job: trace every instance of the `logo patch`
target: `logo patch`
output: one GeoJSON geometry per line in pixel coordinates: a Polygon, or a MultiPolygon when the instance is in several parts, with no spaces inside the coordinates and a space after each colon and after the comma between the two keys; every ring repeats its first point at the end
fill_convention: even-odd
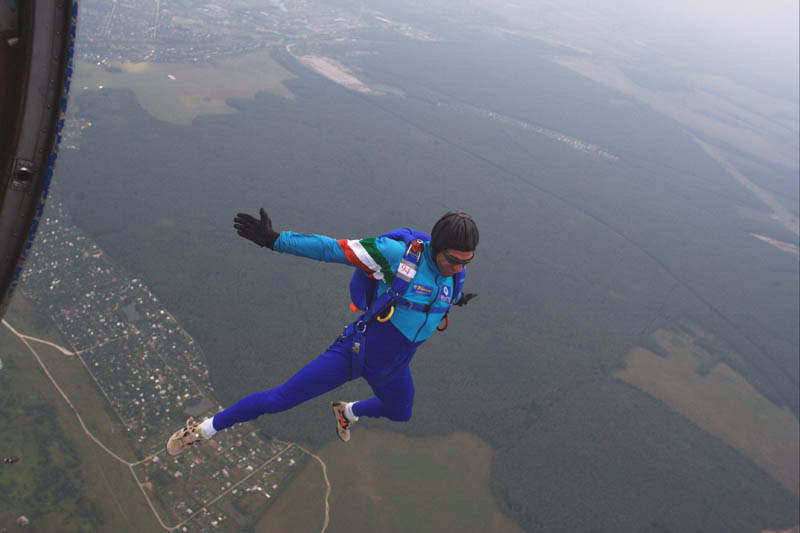
{"type": "Polygon", "coordinates": [[[442,289],[441,293],[438,300],[444,303],[449,303],[451,300],[450,288],[446,286],[443,286],[442,289]]]}
{"type": "Polygon", "coordinates": [[[433,288],[429,287],[419,284],[412,284],[411,289],[412,294],[415,294],[428,297],[432,296],[433,288]]]}

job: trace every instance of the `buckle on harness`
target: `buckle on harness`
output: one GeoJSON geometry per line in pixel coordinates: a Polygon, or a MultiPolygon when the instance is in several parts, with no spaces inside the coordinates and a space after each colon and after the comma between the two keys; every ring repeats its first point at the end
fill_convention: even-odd
{"type": "Polygon", "coordinates": [[[389,320],[393,315],[395,308],[393,304],[389,309],[388,313],[383,318],[379,315],[376,316],[376,320],[381,323],[383,323],[389,320]]]}

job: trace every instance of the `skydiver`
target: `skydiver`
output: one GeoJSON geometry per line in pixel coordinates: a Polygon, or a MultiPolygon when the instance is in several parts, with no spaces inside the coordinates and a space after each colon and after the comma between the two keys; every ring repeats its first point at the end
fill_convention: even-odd
{"type": "Polygon", "coordinates": [[[233,222],[238,234],[260,246],[276,251],[328,262],[355,266],[372,279],[376,289],[372,302],[363,304],[361,317],[347,327],[332,345],[283,384],[272,389],[248,395],[226,409],[198,424],[191,418],[169,438],[166,447],[167,454],[174,456],[236,423],[252,420],[264,414],[281,412],[337,388],[348,381],[363,377],[376,395],[368,400],[349,402],[337,401],[331,403],[337,434],[342,441],[349,442],[351,425],[362,417],[385,417],[395,421],[407,421],[411,418],[415,390],[409,364],[417,348],[432,335],[452,305],[463,306],[477,294],[461,292],[465,273],[464,266],[473,259],[479,238],[477,226],[470,216],[462,212],[448,212],[435,223],[430,236],[414,230],[397,230],[381,237],[352,240],[274,230],[269,216],[262,207],[259,219],[244,213],[238,213],[233,222]]]}

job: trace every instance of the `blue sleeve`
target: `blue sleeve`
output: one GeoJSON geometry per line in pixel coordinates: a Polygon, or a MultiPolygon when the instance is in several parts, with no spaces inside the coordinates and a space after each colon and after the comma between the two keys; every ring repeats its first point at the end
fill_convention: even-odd
{"type": "Polygon", "coordinates": [[[328,236],[311,234],[304,234],[291,231],[281,231],[279,238],[275,241],[274,250],[280,252],[313,259],[326,262],[349,264],[344,252],[338,241],[328,236]]]}
{"type": "Polygon", "coordinates": [[[275,251],[328,262],[352,265],[363,270],[374,279],[391,281],[407,246],[402,242],[387,237],[367,238],[358,240],[344,239],[337,240],[327,236],[303,234],[284,230],[274,244],[275,251]]]}

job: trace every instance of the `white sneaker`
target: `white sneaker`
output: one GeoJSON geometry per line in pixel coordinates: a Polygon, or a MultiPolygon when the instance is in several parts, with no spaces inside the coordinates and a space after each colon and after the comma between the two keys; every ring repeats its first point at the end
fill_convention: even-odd
{"type": "Polygon", "coordinates": [[[192,416],[187,421],[185,426],[173,434],[169,439],[166,445],[166,451],[168,455],[175,456],[183,452],[189,447],[200,441],[205,439],[200,431],[199,424],[194,421],[192,416]]]}
{"type": "Polygon", "coordinates": [[[338,437],[344,442],[348,442],[350,439],[350,426],[357,420],[351,420],[346,416],[345,412],[347,404],[346,402],[332,402],[331,405],[336,421],[336,428],[338,437]]]}

